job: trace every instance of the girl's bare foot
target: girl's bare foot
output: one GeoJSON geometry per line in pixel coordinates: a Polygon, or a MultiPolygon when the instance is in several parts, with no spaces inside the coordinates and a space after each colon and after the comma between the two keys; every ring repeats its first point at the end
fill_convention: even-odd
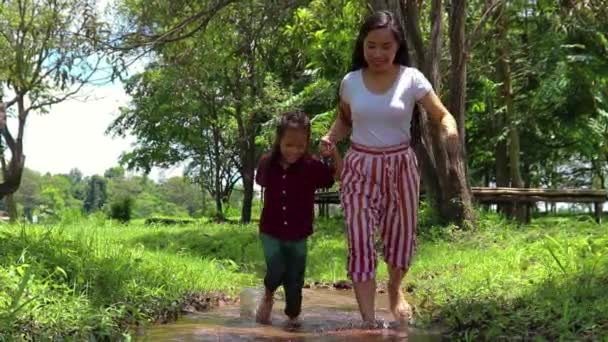
{"type": "Polygon", "coordinates": [[[274,302],[272,294],[267,293],[262,299],[257,310],[256,315],[256,322],[263,324],[267,324],[267,325],[271,324],[271,316],[273,304],[274,302]]]}
{"type": "Polygon", "coordinates": [[[287,325],[290,327],[296,328],[301,326],[302,324],[301,320],[300,320],[299,316],[295,317],[290,317],[288,320],[287,325]]]}

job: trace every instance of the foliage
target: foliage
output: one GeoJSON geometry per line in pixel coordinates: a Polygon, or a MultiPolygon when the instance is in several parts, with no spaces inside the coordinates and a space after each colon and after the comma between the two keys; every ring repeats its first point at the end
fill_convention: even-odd
{"type": "Polygon", "coordinates": [[[110,218],[117,220],[123,223],[128,223],[131,219],[133,207],[133,198],[129,197],[119,199],[115,200],[110,206],[110,218]]]}
{"type": "Polygon", "coordinates": [[[65,215],[78,215],[82,212],[89,213],[85,204],[96,203],[97,209],[110,214],[112,204],[123,202],[125,198],[132,198],[131,211],[133,218],[144,218],[156,215],[163,215],[175,217],[197,217],[203,214],[206,203],[210,202],[207,194],[196,184],[183,177],[174,177],[154,182],[148,178],[139,176],[126,176],[119,166],[107,170],[104,175],[111,177],[97,176],[84,177],[79,170],[75,169],[67,175],[58,174],[54,175],[48,174],[42,175],[26,168],[24,174],[23,185],[17,192],[15,197],[20,209],[20,215],[24,217],[31,222],[35,217],[37,222],[54,223],[62,220],[65,215]],[[105,200],[103,195],[105,186],[105,200]]]}
{"type": "Polygon", "coordinates": [[[106,203],[107,199],[107,182],[105,178],[95,175],[89,180],[87,192],[83,207],[86,212],[89,213],[102,209],[106,203]]]}

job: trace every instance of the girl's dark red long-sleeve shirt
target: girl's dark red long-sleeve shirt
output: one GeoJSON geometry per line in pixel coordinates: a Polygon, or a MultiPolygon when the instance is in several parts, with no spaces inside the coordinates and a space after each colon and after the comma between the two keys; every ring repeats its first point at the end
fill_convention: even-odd
{"type": "Polygon", "coordinates": [[[334,183],[334,177],[335,169],[325,164],[312,156],[305,155],[285,170],[278,161],[270,162],[269,155],[264,155],[259,162],[256,175],[256,181],[264,190],[264,203],[260,223],[260,232],[267,234],[278,239],[294,241],[304,239],[311,235],[313,231],[314,209],[314,199],[315,191],[320,188],[330,188],[334,183]]]}

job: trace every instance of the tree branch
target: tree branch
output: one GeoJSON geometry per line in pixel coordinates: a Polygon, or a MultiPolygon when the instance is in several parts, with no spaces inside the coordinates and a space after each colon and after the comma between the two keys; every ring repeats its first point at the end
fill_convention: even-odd
{"type": "Polygon", "coordinates": [[[471,51],[470,50],[476,47],[479,41],[483,27],[487,22],[493,16],[494,12],[501,4],[502,0],[486,0],[486,9],[482,15],[482,16],[470,35],[469,34],[468,45],[467,50],[471,51]]]}
{"type": "Polygon", "coordinates": [[[214,5],[204,9],[193,15],[183,20],[174,27],[160,34],[147,36],[136,33],[132,33],[126,34],[118,38],[114,39],[114,41],[122,41],[127,40],[132,37],[143,36],[143,42],[133,44],[125,46],[113,46],[112,43],[98,42],[116,51],[127,51],[132,50],[146,46],[163,44],[182,40],[192,36],[206,27],[211,20],[220,10],[237,1],[238,0],[218,0],[214,5]],[[180,35],[179,32],[185,30],[188,25],[199,20],[202,22],[200,24],[190,31],[180,35]]]}
{"type": "Polygon", "coordinates": [[[62,102],[79,92],[89,81],[98,69],[102,59],[101,58],[96,61],[95,66],[90,73],[85,79],[80,81],[76,89],[72,91],[67,93],[60,97],[54,97],[46,101],[41,102],[37,104],[33,105],[26,109],[26,115],[32,110],[40,109],[40,108],[48,106],[62,102]]]}
{"type": "Polygon", "coordinates": [[[14,154],[17,147],[15,139],[12,136],[6,125],[4,127],[0,128],[0,131],[5,140],[7,144],[7,145],[13,154],[14,154]]]}
{"type": "Polygon", "coordinates": [[[7,102],[4,103],[5,109],[8,109],[9,108],[16,103],[19,97],[20,96],[17,96],[15,97],[11,100],[7,102]]]}
{"type": "MultiPolygon", "coordinates": [[[[45,73],[45,75],[40,75],[44,61],[48,55],[44,53],[48,51],[45,47],[50,39],[52,31],[52,25],[48,25],[45,31],[45,36],[42,42],[38,58],[38,62],[32,79],[31,84],[32,85],[36,84],[39,80],[46,78],[50,73],[45,73]]],[[[64,56],[60,59],[63,60],[64,56]]],[[[57,66],[60,63],[56,63],[57,66]]],[[[52,70],[56,68],[51,68],[52,70]]]]}

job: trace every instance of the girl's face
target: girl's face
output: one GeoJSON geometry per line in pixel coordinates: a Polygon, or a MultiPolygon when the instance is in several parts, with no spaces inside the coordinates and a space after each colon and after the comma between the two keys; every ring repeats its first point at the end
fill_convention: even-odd
{"type": "Polygon", "coordinates": [[[364,56],[369,68],[373,71],[380,72],[391,70],[399,45],[392,32],[389,28],[379,28],[381,29],[376,29],[369,32],[363,42],[364,56]]]}
{"type": "Polygon", "coordinates": [[[280,150],[283,162],[290,165],[296,162],[306,153],[308,142],[308,135],[305,129],[297,129],[289,128],[284,132],[282,137],[280,141],[280,150]]]}

